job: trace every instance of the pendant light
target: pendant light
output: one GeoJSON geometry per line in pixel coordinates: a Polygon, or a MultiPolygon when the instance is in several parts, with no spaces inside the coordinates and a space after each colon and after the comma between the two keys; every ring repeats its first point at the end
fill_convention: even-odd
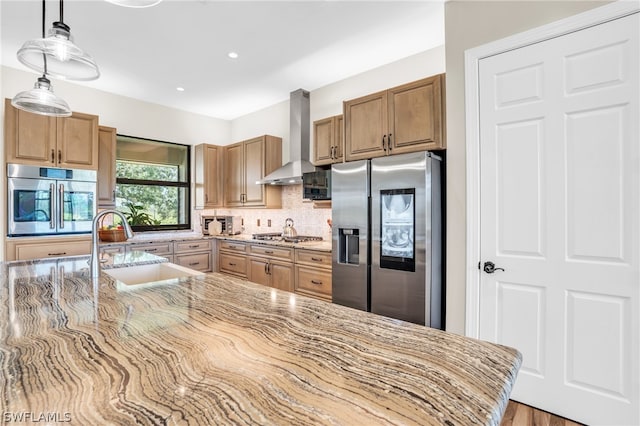
{"type": "Polygon", "coordinates": [[[70,27],[63,22],[63,15],[64,7],[63,0],[59,0],[59,21],[54,22],[46,38],[43,33],[43,38],[25,42],[17,54],[18,60],[26,66],[36,71],[44,73],[45,63],[48,69],[46,74],[59,79],[88,81],[97,79],[100,74],[99,70],[93,58],[73,43],[73,38],[70,33],[70,27]]]}
{"type": "MultiPolygon", "coordinates": [[[[47,72],[47,58],[43,53],[43,76],[38,78],[33,89],[19,93],[12,99],[11,104],[17,108],[25,111],[42,115],[61,117],[66,117],[71,116],[72,112],[69,106],[63,99],[56,96],[53,92],[50,82],[46,76],[47,72]]],[[[42,34],[44,39],[45,19],[45,0],[42,0],[42,34]]]]}
{"type": "Polygon", "coordinates": [[[120,6],[135,8],[142,8],[151,7],[158,4],[163,0],[105,0],[108,2],[120,6]]]}

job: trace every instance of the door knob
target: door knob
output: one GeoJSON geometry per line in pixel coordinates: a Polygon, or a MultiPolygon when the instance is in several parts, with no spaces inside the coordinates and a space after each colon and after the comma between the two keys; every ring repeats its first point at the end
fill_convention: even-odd
{"type": "Polygon", "coordinates": [[[484,263],[483,268],[484,272],[488,273],[490,274],[495,272],[496,271],[506,271],[502,268],[496,267],[494,263],[490,261],[488,261],[484,263]]]}

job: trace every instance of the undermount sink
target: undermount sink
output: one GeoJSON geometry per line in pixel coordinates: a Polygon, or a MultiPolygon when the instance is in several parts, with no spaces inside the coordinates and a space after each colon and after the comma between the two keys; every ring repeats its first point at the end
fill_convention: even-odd
{"type": "Polygon", "coordinates": [[[201,277],[205,275],[204,273],[169,262],[163,263],[149,264],[110,269],[104,269],[103,272],[126,285],[136,285],[140,284],[171,280],[175,280],[186,277],[201,277]]]}

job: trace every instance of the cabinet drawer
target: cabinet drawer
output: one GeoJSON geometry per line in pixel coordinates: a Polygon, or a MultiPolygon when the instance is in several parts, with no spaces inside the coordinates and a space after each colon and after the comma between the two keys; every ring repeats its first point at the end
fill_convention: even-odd
{"type": "Polygon", "coordinates": [[[224,253],[219,253],[219,268],[221,272],[237,275],[242,277],[246,277],[246,257],[232,254],[224,253]]]}
{"type": "Polygon", "coordinates": [[[211,240],[198,240],[196,241],[186,241],[174,242],[174,254],[177,254],[183,252],[204,251],[211,250],[211,240]]]}
{"type": "Polygon", "coordinates": [[[224,250],[245,253],[246,251],[246,244],[242,243],[232,242],[224,240],[222,240],[219,246],[219,250],[224,250]]]}
{"type": "Polygon", "coordinates": [[[138,243],[130,244],[127,248],[127,252],[136,251],[142,251],[160,256],[165,255],[169,255],[173,254],[173,249],[172,242],[164,242],[162,243],[138,243]]]}
{"type": "Polygon", "coordinates": [[[25,260],[65,256],[88,255],[91,251],[91,241],[72,241],[52,243],[54,242],[36,244],[15,244],[15,260],[25,260]]]}
{"type": "Polygon", "coordinates": [[[125,253],[126,247],[125,245],[113,245],[109,246],[104,246],[100,247],[100,253],[111,254],[125,253]]]}
{"type": "Polygon", "coordinates": [[[208,272],[212,270],[211,265],[211,253],[203,252],[204,253],[186,254],[178,255],[174,255],[174,263],[185,267],[204,272],[208,272]]]}
{"type": "Polygon", "coordinates": [[[327,268],[331,268],[332,262],[332,256],[331,252],[316,251],[312,250],[300,249],[296,249],[296,263],[310,265],[317,267],[327,268]]]}
{"type": "Polygon", "coordinates": [[[248,247],[251,255],[261,256],[268,257],[274,259],[293,261],[294,250],[291,248],[286,248],[268,245],[252,245],[248,247]]]}
{"type": "Polygon", "coordinates": [[[304,266],[296,265],[296,286],[295,291],[303,294],[321,297],[325,299],[331,299],[332,291],[332,277],[331,272],[324,269],[310,268],[304,266]]]}

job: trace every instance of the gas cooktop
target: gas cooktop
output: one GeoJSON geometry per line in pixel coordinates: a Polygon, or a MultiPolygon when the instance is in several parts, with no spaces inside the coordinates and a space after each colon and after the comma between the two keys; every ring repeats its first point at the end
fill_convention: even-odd
{"type": "Polygon", "coordinates": [[[314,236],[305,236],[287,237],[283,237],[281,233],[260,233],[256,234],[252,234],[252,238],[256,240],[271,241],[283,241],[285,242],[296,243],[314,241],[322,241],[322,237],[314,236]]]}

